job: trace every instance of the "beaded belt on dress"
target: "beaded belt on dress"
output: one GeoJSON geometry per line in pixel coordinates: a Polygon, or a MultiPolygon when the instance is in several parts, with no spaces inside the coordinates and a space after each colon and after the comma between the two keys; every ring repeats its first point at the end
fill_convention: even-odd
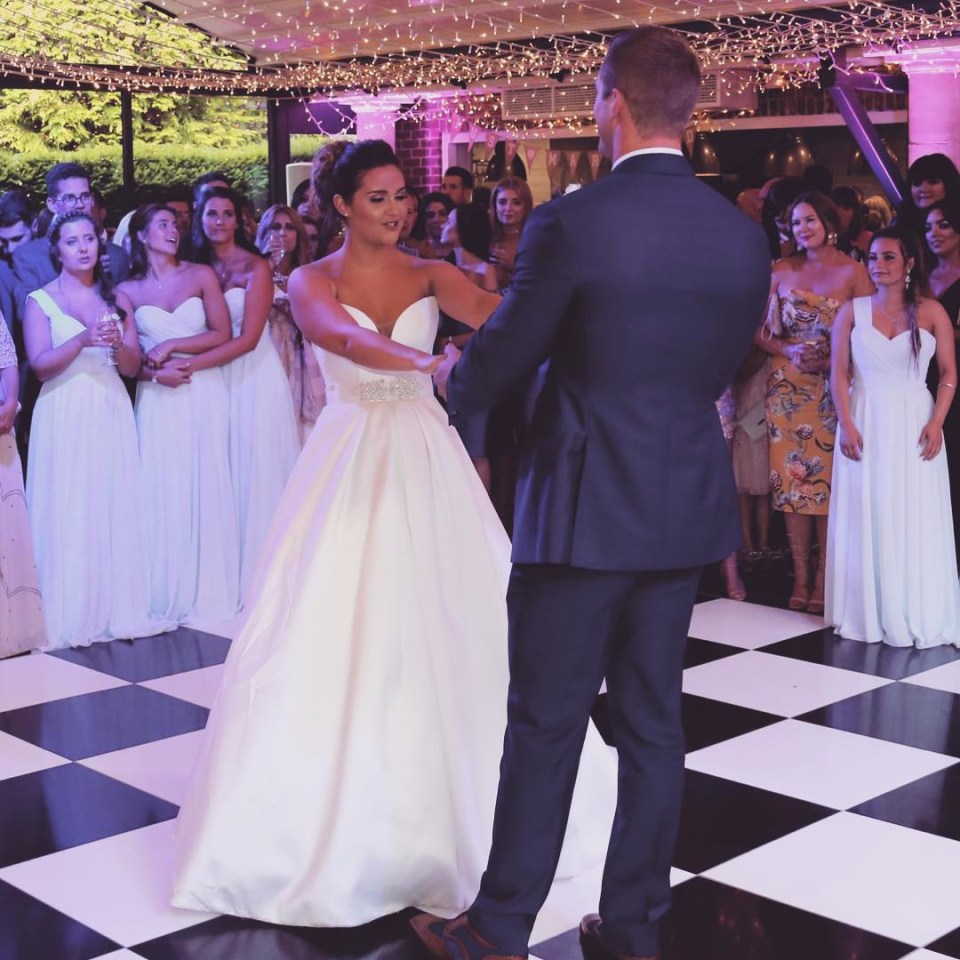
{"type": "Polygon", "coordinates": [[[361,404],[373,404],[403,400],[413,400],[425,395],[419,378],[407,376],[362,381],[351,392],[351,399],[361,404]]]}

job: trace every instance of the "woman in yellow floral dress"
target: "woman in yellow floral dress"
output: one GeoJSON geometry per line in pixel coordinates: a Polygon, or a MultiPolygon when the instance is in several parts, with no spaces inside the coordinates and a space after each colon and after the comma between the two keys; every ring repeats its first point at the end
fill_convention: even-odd
{"type": "Polygon", "coordinates": [[[822,615],[828,514],[836,423],[836,416],[829,388],[831,327],[841,305],[852,298],[871,294],[875,290],[864,267],[835,248],[840,219],[832,200],[818,192],[808,192],[795,199],[788,217],[798,252],[774,263],[769,312],[756,342],[772,356],[766,409],[770,443],[771,485],[773,508],[783,512],[794,572],[794,582],[789,608],[822,615]],[[819,549],[812,589],[810,562],[814,532],[819,549]]]}

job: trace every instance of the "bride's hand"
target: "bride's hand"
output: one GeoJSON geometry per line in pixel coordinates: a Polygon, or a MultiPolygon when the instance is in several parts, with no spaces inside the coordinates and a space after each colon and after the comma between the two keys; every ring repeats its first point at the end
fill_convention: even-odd
{"type": "Polygon", "coordinates": [[[414,368],[416,372],[432,375],[436,372],[445,357],[438,355],[424,355],[414,360],[414,368]]]}
{"type": "Polygon", "coordinates": [[[434,357],[439,362],[433,376],[434,383],[440,396],[446,401],[447,395],[447,383],[451,371],[462,354],[452,343],[448,343],[442,356],[434,357]]]}

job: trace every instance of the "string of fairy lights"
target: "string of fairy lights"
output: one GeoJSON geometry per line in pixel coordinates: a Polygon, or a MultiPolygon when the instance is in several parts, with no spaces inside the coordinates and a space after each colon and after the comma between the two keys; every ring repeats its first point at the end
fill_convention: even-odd
{"type": "MultiPolygon", "coordinates": [[[[551,77],[582,78],[597,71],[612,32],[570,33],[564,9],[581,18],[615,19],[622,27],[655,20],[662,22],[667,8],[707,69],[718,70],[721,82],[733,88],[784,89],[816,82],[822,62],[844,48],[858,48],[864,56],[916,42],[960,36],[960,0],[947,0],[933,9],[907,8],[885,0],[853,0],[825,11],[801,0],[782,10],[765,0],[760,10],[732,0],[738,12],[715,16],[714,0],[664,0],[659,10],[650,0],[609,0],[613,11],[568,0],[522,6],[503,0],[405,0],[409,8],[389,7],[363,12],[370,0],[307,0],[296,16],[275,15],[271,36],[284,34],[320,49],[321,33],[359,29],[377,19],[366,49],[346,58],[281,61],[278,54],[260,56],[254,65],[235,48],[136,0],[89,0],[66,11],[51,0],[7,0],[0,8],[0,77],[19,77],[31,83],[141,93],[180,91],[307,99],[316,96],[334,98],[345,91],[379,92],[394,89],[410,90],[410,104],[396,110],[397,119],[440,120],[453,129],[458,123],[482,129],[511,129],[501,116],[499,95],[487,91],[492,83],[535,84],[551,77]],[[474,34],[479,23],[517,35],[439,49],[429,21],[442,17],[470,24],[474,34]],[[442,98],[416,96],[436,88],[464,90],[442,98]],[[392,31],[393,52],[383,53],[383,30],[392,31]],[[519,40],[518,20],[525,26],[525,41],[519,40]]],[[[246,2],[227,8],[202,0],[205,21],[216,19],[247,29],[253,45],[265,11],[246,2]]],[[[554,117],[550,124],[576,129],[581,119],[554,117]]],[[[943,69],[957,73],[957,56],[944,57],[943,69]]],[[[511,123],[515,131],[524,129],[521,120],[511,123]]]]}

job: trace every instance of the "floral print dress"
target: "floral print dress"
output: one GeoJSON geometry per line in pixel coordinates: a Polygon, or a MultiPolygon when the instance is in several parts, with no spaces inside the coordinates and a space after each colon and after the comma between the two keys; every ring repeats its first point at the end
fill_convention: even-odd
{"type": "MultiPolygon", "coordinates": [[[[766,404],[766,415],[769,435],[770,477],[773,508],[777,510],[823,516],[828,514],[837,418],[830,390],[828,372],[802,373],[783,355],[772,357],[766,404]]],[[[829,356],[831,329],[841,303],[835,299],[806,291],[791,290],[788,296],[771,298],[768,326],[775,333],[781,333],[787,343],[814,343],[825,358],[829,356]]]]}

